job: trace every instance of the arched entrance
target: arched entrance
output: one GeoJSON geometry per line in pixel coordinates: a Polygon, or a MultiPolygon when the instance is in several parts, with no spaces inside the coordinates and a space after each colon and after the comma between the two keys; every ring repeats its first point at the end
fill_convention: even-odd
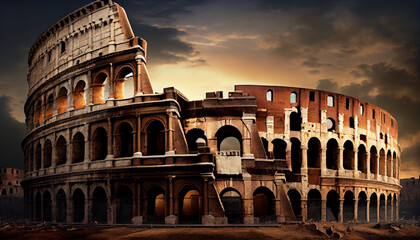
{"type": "Polygon", "coordinates": [[[236,224],[243,223],[243,216],[242,201],[240,193],[234,189],[230,188],[226,188],[228,189],[223,190],[221,194],[221,200],[225,211],[225,215],[228,219],[228,223],[232,224],[236,224]]]}
{"type": "Polygon", "coordinates": [[[81,81],[77,82],[76,86],[73,92],[73,102],[74,108],[75,110],[80,109],[85,107],[85,95],[84,90],[86,85],[84,81],[80,80],[81,81]]]}
{"type": "Polygon", "coordinates": [[[378,167],[377,158],[377,151],[375,146],[372,146],[370,149],[370,172],[374,174],[378,174],[377,167],[378,167]]]}
{"type": "Polygon", "coordinates": [[[34,216],[34,220],[39,221],[43,220],[41,218],[41,194],[38,192],[35,197],[35,201],[34,216]]]}
{"type": "Polygon", "coordinates": [[[67,208],[66,195],[63,189],[61,189],[57,192],[56,199],[56,218],[57,222],[66,222],[67,220],[67,208]]]}
{"type": "Polygon", "coordinates": [[[301,197],[300,193],[296,190],[294,189],[290,189],[287,194],[289,198],[293,211],[298,221],[302,219],[301,208],[301,197]]]}
{"type": "Polygon", "coordinates": [[[199,139],[200,138],[205,140],[207,144],[207,138],[205,135],[205,131],[201,129],[197,128],[195,128],[190,130],[189,130],[187,134],[186,133],[186,138],[188,146],[189,152],[192,153],[196,153],[198,152],[197,139],[199,139]]]}
{"type": "Polygon", "coordinates": [[[307,158],[308,164],[308,168],[320,168],[321,150],[321,144],[317,137],[312,137],[308,142],[307,158]]]}
{"type": "Polygon", "coordinates": [[[62,136],[60,136],[57,141],[56,144],[56,154],[57,160],[56,165],[62,165],[66,163],[67,157],[67,144],[65,138],[62,136]]]}
{"type": "Polygon", "coordinates": [[[327,143],[326,160],[327,168],[329,169],[333,169],[337,170],[338,168],[338,162],[337,164],[338,156],[338,144],[336,140],[334,139],[330,139],[327,143]]]}
{"type": "Polygon", "coordinates": [[[115,142],[116,148],[116,157],[129,157],[133,156],[133,130],[132,126],[128,123],[126,122],[122,122],[118,127],[116,131],[116,144],[115,142]]]}
{"type": "Polygon", "coordinates": [[[343,165],[344,169],[351,170],[355,169],[354,168],[354,150],[353,143],[350,141],[346,141],[344,145],[343,156],[343,165]]]}
{"type": "Polygon", "coordinates": [[[239,130],[233,126],[227,125],[218,129],[216,133],[218,151],[234,152],[238,155],[242,156],[242,136],[239,130]]]}
{"type": "Polygon", "coordinates": [[[393,220],[391,215],[392,213],[392,194],[389,194],[387,198],[387,206],[386,211],[387,209],[387,219],[385,220],[393,220]]]}
{"type": "Polygon", "coordinates": [[[74,217],[73,221],[76,222],[85,222],[85,195],[82,190],[78,188],[78,189],[75,190],[73,194],[73,201],[74,217]]]}
{"type": "Polygon", "coordinates": [[[165,197],[165,191],[160,187],[156,186],[152,188],[147,192],[147,216],[146,221],[149,223],[164,223],[165,221],[166,210],[165,197]]]}
{"type": "Polygon", "coordinates": [[[377,217],[377,213],[378,209],[377,210],[378,204],[378,199],[376,193],[372,193],[371,197],[370,198],[369,215],[369,221],[372,222],[376,222],[378,221],[377,217]]]}
{"type": "Polygon", "coordinates": [[[385,204],[385,195],[383,194],[380,195],[379,216],[379,220],[382,221],[386,221],[386,217],[385,204]]]}
{"type": "Polygon", "coordinates": [[[188,223],[192,224],[201,222],[202,206],[201,196],[197,188],[193,186],[187,186],[182,189],[179,194],[179,222],[182,223],[188,223]]]}
{"type": "Polygon", "coordinates": [[[72,147],[72,163],[76,163],[83,162],[84,160],[85,144],[85,140],[83,135],[81,132],[77,132],[74,136],[73,138],[72,147]]]}
{"type": "Polygon", "coordinates": [[[367,220],[367,197],[366,193],[362,191],[362,192],[359,193],[358,200],[358,219],[356,219],[360,222],[366,222],[367,220]]]}
{"type": "Polygon", "coordinates": [[[296,138],[292,138],[290,139],[291,145],[291,158],[292,172],[295,173],[301,173],[302,156],[301,147],[301,142],[296,138]]]}
{"type": "Polygon", "coordinates": [[[321,220],[321,209],[322,207],[321,196],[320,192],[316,189],[313,189],[309,191],[307,198],[307,219],[310,220],[310,219],[318,221],[321,220]]]}
{"type": "Polygon", "coordinates": [[[274,195],[271,190],[265,187],[259,187],[254,191],[253,196],[254,217],[259,218],[259,222],[261,223],[268,222],[275,222],[276,218],[275,217],[275,199],[274,195]]]}
{"type": "Polygon", "coordinates": [[[95,223],[107,223],[107,219],[108,213],[107,215],[108,209],[108,199],[105,190],[101,187],[96,187],[93,193],[92,200],[92,221],[95,223]]]}
{"type": "Polygon", "coordinates": [[[43,204],[43,221],[50,222],[52,221],[52,202],[51,195],[49,191],[45,191],[43,195],[43,200],[42,198],[43,204]]]}
{"type": "Polygon", "coordinates": [[[159,121],[155,120],[156,121],[151,122],[148,127],[147,130],[147,155],[164,155],[165,153],[165,128],[163,124],[159,121]]]}
{"type": "Polygon", "coordinates": [[[124,67],[119,73],[115,81],[115,92],[114,94],[116,99],[128,98],[134,96],[134,75],[133,70],[129,67],[124,67]]]}
{"type": "Polygon", "coordinates": [[[52,155],[52,144],[50,140],[46,140],[44,144],[44,154],[43,158],[44,164],[44,168],[48,168],[51,167],[52,155]]]}
{"type": "Polygon", "coordinates": [[[103,104],[108,99],[109,95],[108,76],[104,73],[103,72],[98,74],[95,78],[93,82],[92,91],[92,100],[93,104],[103,104]]]}
{"type": "Polygon", "coordinates": [[[327,195],[327,201],[326,216],[326,220],[329,221],[338,221],[338,216],[340,209],[339,196],[337,192],[333,190],[331,190],[327,195]]]}
{"type": "Polygon", "coordinates": [[[352,191],[347,191],[345,194],[344,198],[343,209],[343,220],[344,222],[353,221],[354,219],[354,195],[352,191]]]}
{"type": "Polygon", "coordinates": [[[275,159],[286,159],[286,150],[287,144],[284,140],[280,139],[275,139],[272,141],[273,147],[273,154],[275,159]]]}
{"type": "Polygon", "coordinates": [[[290,131],[300,131],[301,129],[301,124],[302,120],[300,110],[297,111],[299,112],[292,112],[290,115],[290,131]]]}
{"type": "Polygon", "coordinates": [[[126,186],[121,186],[118,190],[116,194],[117,208],[116,217],[116,221],[117,223],[126,224],[130,223],[130,221],[133,217],[133,194],[130,188],[126,186]]]}
{"type": "Polygon", "coordinates": [[[93,160],[103,160],[106,158],[107,154],[107,134],[106,130],[102,127],[98,127],[95,131],[93,135],[93,140],[92,147],[93,145],[92,154],[93,160]]]}
{"type": "Polygon", "coordinates": [[[367,172],[367,154],[366,149],[364,145],[360,145],[358,149],[358,170],[366,174],[367,172]]]}

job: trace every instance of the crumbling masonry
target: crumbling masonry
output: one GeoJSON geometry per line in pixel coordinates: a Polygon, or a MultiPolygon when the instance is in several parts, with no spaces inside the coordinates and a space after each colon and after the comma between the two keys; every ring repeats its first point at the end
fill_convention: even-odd
{"type": "Polygon", "coordinates": [[[22,144],[25,154],[25,174],[23,184],[27,214],[31,219],[56,222],[113,223],[137,224],[156,223],[248,224],[314,220],[331,221],[371,221],[398,219],[400,152],[397,121],[384,110],[354,98],[330,92],[290,87],[239,85],[224,98],[222,92],[207,93],[205,100],[191,101],[174,88],[165,88],[163,93],[153,93],[146,66],[146,41],[135,36],[123,8],[110,0],[98,0],[71,13],[49,27],[35,42],[29,52],[28,97],[25,107],[27,132],[22,144]]]}

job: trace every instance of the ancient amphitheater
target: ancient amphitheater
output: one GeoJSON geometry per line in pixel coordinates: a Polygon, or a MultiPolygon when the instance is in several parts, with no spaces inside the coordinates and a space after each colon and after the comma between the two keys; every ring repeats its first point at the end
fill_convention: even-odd
{"type": "Polygon", "coordinates": [[[37,221],[63,222],[145,224],[151,223],[174,224],[180,223],[229,224],[235,223],[254,224],[315,220],[326,221],[384,221],[398,219],[400,152],[397,121],[385,110],[351,97],[324,91],[291,87],[239,85],[225,97],[222,92],[208,92],[204,100],[190,101],[173,87],[164,88],[162,93],[154,93],[146,67],[147,41],[135,36],[123,8],[110,0],[98,0],[71,13],[55,23],[37,38],[30,50],[28,60],[29,67],[28,76],[29,92],[25,107],[27,132],[22,144],[25,154],[24,196],[27,216],[37,221]]]}

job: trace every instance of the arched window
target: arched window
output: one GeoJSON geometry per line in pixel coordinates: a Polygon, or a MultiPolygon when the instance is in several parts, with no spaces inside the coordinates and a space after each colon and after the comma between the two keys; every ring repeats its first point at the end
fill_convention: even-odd
{"type": "Polygon", "coordinates": [[[57,161],[56,165],[62,165],[66,163],[67,144],[65,138],[62,136],[60,136],[57,141],[56,144],[56,149],[57,161]]]}
{"type": "Polygon", "coordinates": [[[349,127],[351,128],[355,128],[355,124],[354,119],[355,118],[351,117],[349,119],[349,127]]]}
{"type": "Polygon", "coordinates": [[[286,150],[287,144],[284,140],[280,139],[275,139],[272,141],[273,147],[273,154],[275,159],[286,159],[286,150]]]}
{"type": "Polygon", "coordinates": [[[308,164],[308,168],[320,168],[321,156],[321,144],[318,138],[314,137],[310,139],[308,143],[307,158],[308,164]]]}
{"type": "Polygon", "coordinates": [[[62,87],[59,92],[57,96],[57,114],[61,114],[66,112],[67,110],[67,89],[63,87],[62,87]]]}
{"type": "Polygon", "coordinates": [[[225,215],[228,219],[228,223],[232,224],[235,223],[242,223],[243,221],[243,216],[242,201],[240,193],[236,190],[232,188],[228,188],[223,190],[220,195],[222,203],[225,210],[225,215]]]}
{"type": "Polygon", "coordinates": [[[268,90],[266,94],[266,100],[269,101],[273,101],[273,91],[272,90],[268,90]]]}
{"type": "Polygon", "coordinates": [[[76,222],[82,222],[84,221],[85,213],[85,196],[83,192],[80,188],[78,188],[74,191],[73,196],[73,206],[74,212],[73,216],[74,216],[73,221],[76,222]]]}
{"type": "Polygon", "coordinates": [[[346,98],[346,108],[348,111],[350,106],[350,102],[349,98],[346,98]]]}
{"type": "Polygon", "coordinates": [[[103,73],[99,73],[95,78],[93,82],[93,94],[92,92],[93,100],[93,104],[100,104],[105,103],[109,96],[108,77],[105,73],[101,72],[103,73]]]}
{"type": "Polygon", "coordinates": [[[360,104],[360,115],[363,115],[364,113],[364,105],[362,104],[360,104]]]}
{"type": "Polygon", "coordinates": [[[75,109],[80,109],[85,107],[85,99],[84,90],[86,85],[84,81],[79,81],[76,86],[73,93],[73,104],[75,109]]]}
{"type": "Polygon", "coordinates": [[[84,161],[85,143],[84,137],[82,133],[81,132],[77,132],[74,136],[73,138],[72,147],[72,163],[77,163],[82,162],[84,161]]]}
{"type": "Polygon", "coordinates": [[[378,166],[377,163],[377,151],[375,146],[372,146],[370,149],[370,169],[371,173],[376,174],[378,174],[377,167],[378,166]]]}
{"type": "Polygon", "coordinates": [[[43,158],[44,164],[44,168],[46,168],[51,167],[52,155],[52,144],[50,140],[46,140],[44,144],[44,154],[43,158]]]}
{"type": "Polygon", "coordinates": [[[52,117],[53,113],[54,103],[54,99],[53,94],[50,94],[47,99],[46,109],[45,118],[48,119],[52,117]]]}
{"type": "Polygon", "coordinates": [[[37,170],[41,168],[41,145],[39,142],[36,147],[35,154],[36,168],[37,170]]]}
{"type": "Polygon", "coordinates": [[[194,128],[194,129],[189,130],[186,135],[187,145],[188,143],[188,148],[190,153],[197,153],[198,151],[198,150],[197,140],[200,138],[207,142],[207,138],[204,130],[198,128],[194,128]]]}
{"type": "Polygon", "coordinates": [[[96,187],[93,193],[92,199],[91,201],[92,207],[91,211],[92,221],[99,223],[107,223],[107,219],[108,213],[107,215],[108,207],[108,200],[107,195],[105,191],[102,187],[96,187]]]}
{"type": "Polygon", "coordinates": [[[218,144],[218,151],[237,151],[241,156],[242,146],[242,136],[238,129],[232,126],[228,125],[221,127],[216,133],[217,140],[218,144]]]}
{"type": "Polygon", "coordinates": [[[364,145],[359,145],[358,152],[358,170],[366,174],[367,172],[367,154],[366,149],[364,145]]]}
{"type": "Polygon", "coordinates": [[[258,217],[261,223],[262,222],[270,222],[274,220],[275,216],[275,199],[274,195],[271,190],[265,187],[259,187],[254,191],[253,195],[253,199],[254,217],[258,217]]]}
{"type": "Polygon", "coordinates": [[[122,122],[118,127],[116,133],[116,157],[129,157],[133,156],[133,129],[129,123],[125,122],[122,122]]]}
{"type": "Polygon", "coordinates": [[[127,67],[124,67],[119,73],[117,78],[116,79],[115,92],[114,94],[116,99],[128,98],[134,96],[134,74],[131,68],[127,67]]]}
{"type": "Polygon", "coordinates": [[[151,122],[148,127],[147,130],[147,155],[164,155],[165,153],[165,128],[163,124],[159,121],[155,120],[156,121],[151,122]]]}
{"type": "Polygon", "coordinates": [[[332,95],[328,95],[327,98],[327,106],[332,107],[334,106],[334,96],[332,95]]]}
{"type": "Polygon", "coordinates": [[[95,131],[93,135],[93,145],[92,154],[93,160],[102,160],[106,158],[107,154],[107,133],[105,129],[101,127],[98,127],[95,131]]]}
{"type": "Polygon", "coordinates": [[[353,170],[354,170],[354,150],[353,143],[350,141],[346,141],[344,145],[343,156],[343,165],[344,169],[353,170]]]}
{"type": "Polygon", "coordinates": [[[337,160],[338,158],[338,144],[336,140],[334,139],[330,139],[327,143],[326,161],[328,170],[329,169],[333,169],[337,170],[338,168],[337,160]]]}
{"type": "Polygon", "coordinates": [[[336,191],[332,190],[328,192],[327,197],[327,213],[326,220],[329,221],[337,221],[338,219],[339,209],[340,211],[339,195],[336,191]]]}
{"type": "Polygon", "coordinates": [[[300,140],[296,138],[292,138],[290,139],[291,145],[291,156],[292,172],[295,173],[300,173],[301,171],[302,158],[301,145],[300,140]]]}
{"type": "Polygon", "coordinates": [[[296,92],[292,92],[290,96],[290,103],[296,103],[297,101],[297,96],[296,92]]]}
{"type": "Polygon", "coordinates": [[[299,112],[292,112],[290,115],[290,130],[293,131],[299,131],[301,130],[301,126],[302,120],[300,110],[297,111],[299,112]]]}

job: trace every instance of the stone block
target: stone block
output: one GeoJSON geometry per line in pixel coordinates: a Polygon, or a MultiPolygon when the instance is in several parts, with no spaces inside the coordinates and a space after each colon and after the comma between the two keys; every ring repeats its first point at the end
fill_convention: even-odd
{"type": "Polygon", "coordinates": [[[213,225],[215,224],[215,220],[214,216],[210,215],[205,215],[203,216],[202,217],[202,224],[205,225],[213,225]]]}
{"type": "Polygon", "coordinates": [[[226,225],[228,224],[228,220],[227,217],[215,217],[215,224],[218,225],[226,225]]]}
{"type": "Polygon", "coordinates": [[[165,224],[177,224],[178,222],[178,217],[174,215],[170,215],[170,216],[165,217],[165,224]]]}
{"type": "Polygon", "coordinates": [[[255,221],[254,217],[245,217],[244,220],[244,224],[247,225],[252,225],[256,222],[255,221]]]}
{"type": "Polygon", "coordinates": [[[143,223],[143,216],[136,216],[131,219],[131,223],[135,225],[142,225],[143,223]]]}

